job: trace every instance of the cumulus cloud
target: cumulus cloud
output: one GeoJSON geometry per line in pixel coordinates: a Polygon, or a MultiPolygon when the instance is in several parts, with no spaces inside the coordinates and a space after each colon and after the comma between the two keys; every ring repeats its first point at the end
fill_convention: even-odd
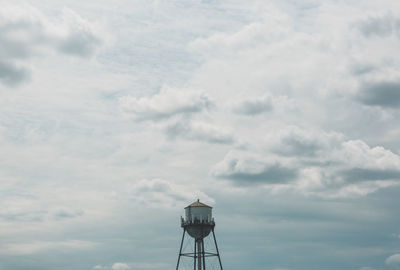
{"type": "Polygon", "coordinates": [[[400,254],[395,254],[393,255],[392,255],[385,260],[385,263],[389,265],[400,265],[400,254]]]}
{"type": "Polygon", "coordinates": [[[101,38],[94,26],[85,20],[73,11],[68,9],[62,9],[62,15],[56,19],[48,17],[32,6],[17,6],[3,5],[0,11],[0,79],[5,85],[14,86],[29,79],[30,72],[28,67],[27,60],[35,56],[44,55],[48,54],[48,51],[55,51],[66,54],[82,57],[87,57],[92,55],[101,43],[101,38]]]}
{"type": "Polygon", "coordinates": [[[315,194],[334,197],[339,196],[364,195],[389,186],[400,184],[400,157],[392,152],[382,147],[369,147],[365,142],[358,140],[347,140],[343,135],[336,133],[328,133],[314,130],[310,131],[293,127],[289,127],[267,137],[267,143],[260,147],[255,146],[242,150],[237,149],[229,152],[215,167],[213,172],[216,177],[229,179],[240,184],[256,184],[273,185],[286,184],[291,188],[310,194],[315,194]]]}
{"type": "Polygon", "coordinates": [[[222,161],[217,164],[213,174],[218,177],[230,179],[242,184],[269,183],[285,183],[296,178],[297,174],[297,169],[288,167],[282,164],[277,160],[269,160],[265,158],[246,155],[247,154],[242,155],[237,152],[231,152],[226,155],[222,161]]]}
{"type": "Polygon", "coordinates": [[[208,96],[200,92],[187,89],[179,89],[167,87],[163,87],[158,94],[148,97],[143,97],[139,98],[131,96],[127,96],[120,99],[120,105],[123,111],[132,116],[134,119],[139,121],[148,120],[156,121],[170,118],[176,115],[189,115],[203,111],[212,107],[212,103],[208,96]]]}
{"type": "Polygon", "coordinates": [[[180,119],[182,120],[166,125],[165,131],[168,137],[173,139],[178,137],[190,140],[205,141],[205,142],[221,144],[231,144],[234,142],[234,138],[231,131],[230,131],[225,128],[201,122],[190,121],[186,119],[180,119]]]}

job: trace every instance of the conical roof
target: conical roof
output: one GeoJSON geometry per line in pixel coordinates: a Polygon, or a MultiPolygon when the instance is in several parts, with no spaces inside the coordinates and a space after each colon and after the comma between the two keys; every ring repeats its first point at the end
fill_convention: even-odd
{"type": "Polygon", "coordinates": [[[205,204],[199,201],[199,198],[197,201],[193,203],[186,207],[184,208],[193,207],[207,207],[212,208],[212,207],[205,204]]]}

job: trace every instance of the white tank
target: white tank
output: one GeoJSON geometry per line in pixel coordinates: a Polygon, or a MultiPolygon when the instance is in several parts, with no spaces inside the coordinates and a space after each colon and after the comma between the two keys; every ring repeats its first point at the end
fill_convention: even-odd
{"type": "Polygon", "coordinates": [[[186,207],[185,208],[185,221],[188,222],[196,222],[194,221],[203,222],[211,222],[212,218],[212,207],[198,201],[197,199],[197,201],[186,207]]]}
{"type": "Polygon", "coordinates": [[[182,220],[182,225],[187,231],[189,235],[196,239],[200,239],[206,237],[210,233],[212,229],[215,225],[214,221],[212,217],[212,207],[209,206],[197,200],[197,201],[186,207],[185,208],[185,219],[182,220]]]}

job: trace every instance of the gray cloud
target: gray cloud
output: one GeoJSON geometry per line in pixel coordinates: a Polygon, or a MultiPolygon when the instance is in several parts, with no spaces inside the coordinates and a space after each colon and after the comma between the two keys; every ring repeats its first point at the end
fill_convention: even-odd
{"type": "Polygon", "coordinates": [[[396,34],[400,36],[400,19],[395,18],[389,13],[384,15],[378,16],[371,16],[361,21],[357,25],[362,34],[367,37],[373,36],[386,37],[391,35],[396,34]]]}
{"type": "Polygon", "coordinates": [[[56,219],[63,219],[74,218],[82,216],[85,213],[81,210],[77,210],[65,209],[59,209],[53,213],[53,217],[56,219]]]}
{"type": "Polygon", "coordinates": [[[0,80],[5,84],[9,86],[15,86],[22,82],[27,81],[30,77],[30,71],[25,68],[16,66],[16,64],[8,62],[4,62],[0,61],[0,80]]]}
{"type": "Polygon", "coordinates": [[[225,178],[230,179],[240,184],[255,184],[259,183],[264,184],[275,184],[284,183],[296,179],[298,173],[296,168],[287,167],[274,160],[262,160],[264,159],[248,156],[239,156],[234,152],[227,155],[215,168],[214,175],[220,178],[225,178]]]}
{"type": "Polygon", "coordinates": [[[263,183],[284,183],[294,179],[297,177],[297,171],[292,168],[286,168],[279,165],[280,164],[274,164],[276,165],[267,166],[260,171],[256,172],[247,171],[236,171],[234,167],[233,167],[231,172],[223,174],[218,174],[216,176],[230,179],[235,180],[239,183],[244,184],[252,184],[260,182],[263,183]]]}
{"type": "Polygon", "coordinates": [[[400,170],[389,169],[383,170],[385,169],[379,169],[359,168],[351,168],[340,173],[346,180],[351,182],[356,181],[382,180],[400,180],[400,170]]]}
{"type": "Polygon", "coordinates": [[[267,97],[264,97],[259,99],[245,100],[240,103],[234,108],[234,112],[241,114],[248,115],[255,115],[260,114],[264,112],[272,111],[273,109],[273,105],[271,99],[267,97]]]}
{"type": "Polygon", "coordinates": [[[323,147],[318,140],[314,140],[311,138],[307,138],[295,136],[290,136],[282,138],[281,143],[278,147],[274,147],[276,152],[284,155],[293,156],[315,156],[319,150],[323,147]]]}
{"type": "Polygon", "coordinates": [[[27,67],[27,59],[39,56],[47,55],[49,51],[57,51],[61,53],[82,57],[86,57],[92,55],[101,43],[100,35],[94,31],[91,25],[72,11],[67,9],[64,9],[60,19],[56,22],[52,21],[39,11],[31,6],[19,7],[13,7],[5,5],[0,12],[0,81],[9,86],[15,86],[29,79],[30,72],[27,67]]]}
{"type": "Polygon", "coordinates": [[[352,73],[358,76],[361,75],[363,75],[372,72],[376,70],[378,65],[375,65],[371,63],[353,63],[349,68],[352,73]]]}
{"type": "Polygon", "coordinates": [[[91,33],[89,32],[76,32],[70,34],[66,39],[61,42],[60,41],[59,50],[66,54],[74,55],[83,57],[87,57],[92,55],[97,47],[101,44],[100,39],[91,33]]]}
{"type": "Polygon", "coordinates": [[[190,140],[205,141],[205,142],[221,144],[231,144],[234,142],[234,138],[231,132],[227,131],[220,127],[209,124],[190,121],[185,119],[181,119],[181,120],[174,123],[168,125],[165,129],[166,134],[169,138],[174,139],[179,137],[190,140]]]}
{"type": "Polygon", "coordinates": [[[264,95],[260,97],[252,98],[245,98],[233,104],[233,113],[240,114],[248,116],[253,116],[269,112],[281,112],[291,110],[295,108],[293,101],[286,96],[274,96],[267,94],[269,95],[264,95]]]}
{"type": "Polygon", "coordinates": [[[46,211],[38,211],[24,212],[20,211],[22,212],[8,213],[0,213],[0,220],[19,222],[38,222],[43,221],[46,215],[46,211]]]}
{"type": "Polygon", "coordinates": [[[327,133],[319,131],[301,129],[295,126],[291,126],[283,129],[275,133],[276,134],[267,140],[271,142],[270,147],[274,153],[285,156],[304,157],[315,157],[323,151],[337,147],[343,139],[342,135],[337,133],[327,133]]]}
{"type": "Polygon", "coordinates": [[[357,99],[361,102],[366,105],[372,106],[376,106],[392,108],[400,108],[400,82],[396,81],[382,81],[380,82],[364,83],[361,87],[357,99]]]}
{"type": "Polygon", "coordinates": [[[69,10],[64,11],[68,26],[65,35],[60,37],[56,42],[58,43],[58,50],[63,53],[77,56],[82,57],[86,57],[91,56],[102,43],[101,39],[90,24],[79,16],[73,12],[69,10]]]}

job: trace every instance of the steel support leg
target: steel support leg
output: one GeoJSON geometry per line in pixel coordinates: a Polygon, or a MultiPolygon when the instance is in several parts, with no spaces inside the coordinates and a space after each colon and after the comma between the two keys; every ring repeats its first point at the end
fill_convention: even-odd
{"type": "Polygon", "coordinates": [[[202,248],[202,252],[203,266],[203,270],[206,270],[205,257],[205,252],[204,243],[204,239],[202,239],[201,242],[202,248]]]}
{"type": "Polygon", "coordinates": [[[197,244],[198,254],[197,258],[198,262],[198,270],[203,270],[202,267],[202,251],[201,240],[199,239],[196,240],[197,244]]]}
{"type": "Polygon", "coordinates": [[[222,264],[221,261],[219,252],[217,243],[214,231],[214,229],[212,229],[212,232],[213,236],[216,249],[219,262],[220,266],[220,269],[223,270],[222,264]]]}
{"type": "Polygon", "coordinates": [[[196,254],[197,249],[196,251],[197,246],[196,239],[194,242],[194,270],[196,270],[196,262],[197,252],[196,254]]]}
{"type": "Polygon", "coordinates": [[[176,270],[178,270],[180,261],[180,259],[182,251],[183,245],[185,234],[185,230],[184,228],[181,242],[180,249],[177,263],[176,270]]]}

